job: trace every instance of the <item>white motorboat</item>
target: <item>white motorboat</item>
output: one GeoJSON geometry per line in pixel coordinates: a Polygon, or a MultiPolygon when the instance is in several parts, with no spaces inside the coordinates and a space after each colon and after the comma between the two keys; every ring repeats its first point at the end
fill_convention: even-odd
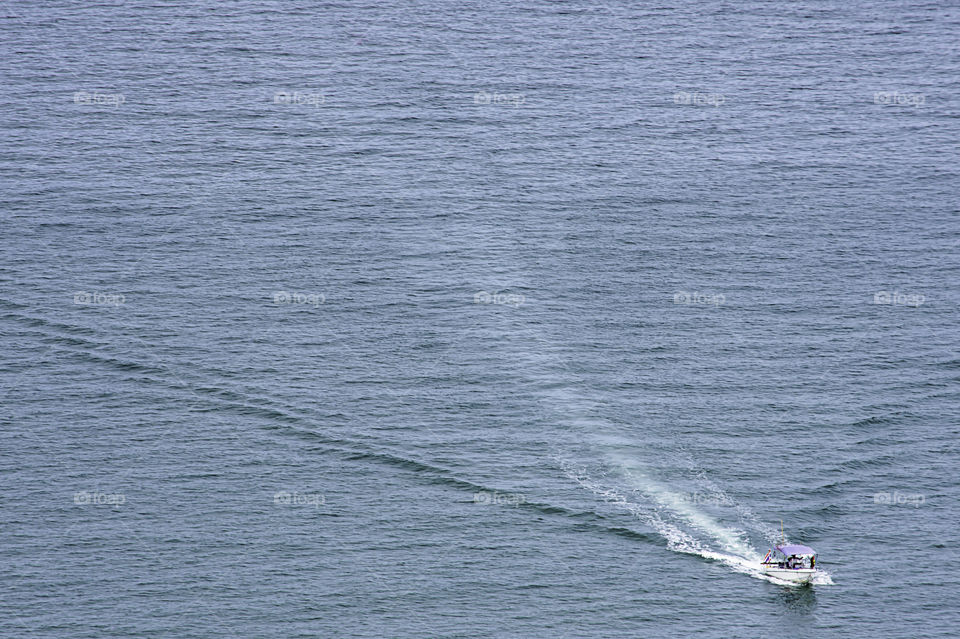
{"type": "Polygon", "coordinates": [[[808,584],[812,582],[818,572],[816,568],[817,552],[813,549],[804,545],[784,543],[776,546],[769,551],[761,563],[761,571],[765,574],[780,580],[804,584],[808,584]]]}

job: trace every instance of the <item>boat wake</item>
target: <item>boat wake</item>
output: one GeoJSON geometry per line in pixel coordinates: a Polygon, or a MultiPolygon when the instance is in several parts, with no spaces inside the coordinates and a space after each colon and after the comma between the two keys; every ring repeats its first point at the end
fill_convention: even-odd
{"type": "MultiPolygon", "coordinates": [[[[772,545],[778,540],[779,533],[753,516],[746,507],[737,504],[711,482],[701,475],[700,484],[706,491],[693,500],[689,493],[680,492],[652,478],[635,463],[613,455],[608,469],[590,472],[567,459],[558,459],[567,477],[612,506],[630,513],[665,539],[668,549],[676,552],[695,555],[720,563],[740,573],[776,584],[794,587],[798,585],[763,574],[759,568],[764,554],[751,545],[749,538],[761,537],[772,545]],[[739,528],[726,525],[699,507],[697,501],[708,501],[715,506],[734,510],[738,516],[739,528]]],[[[833,584],[830,574],[821,570],[813,582],[816,586],[833,584]]]]}
{"type": "MultiPolygon", "coordinates": [[[[780,540],[780,532],[763,522],[746,507],[728,496],[723,489],[710,480],[691,455],[681,448],[658,449],[658,454],[670,457],[675,471],[682,471],[685,476],[683,483],[696,490],[684,492],[675,488],[678,483],[659,481],[639,460],[638,443],[630,438],[616,435],[612,424],[597,414],[602,402],[592,400],[577,389],[585,386],[563,361],[553,355],[550,342],[535,331],[523,326],[515,326],[527,338],[527,343],[545,346],[542,350],[517,350],[515,360],[525,364],[525,373],[540,384],[544,408],[552,413],[574,433],[575,447],[559,447],[554,456],[566,476],[607,503],[630,513],[665,539],[670,550],[702,557],[725,565],[737,572],[773,583],[796,586],[797,582],[787,582],[765,574],[759,568],[765,554],[751,544],[751,539],[771,548],[780,540]],[[725,523],[705,510],[707,506],[718,512],[729,513],[727,520],[737,519],[738,528],[725,523]],[[573,450],[588,450],[587,458],[572,459],[573,450]]],[[[834,583],[829,574],[821,568],[813,583],[825,585],[834,583]]]]}

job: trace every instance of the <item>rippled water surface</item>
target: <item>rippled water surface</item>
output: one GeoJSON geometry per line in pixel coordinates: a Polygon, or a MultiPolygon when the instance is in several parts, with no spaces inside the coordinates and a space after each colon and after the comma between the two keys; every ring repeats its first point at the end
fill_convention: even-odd
{"type": "Polygon", "coordinates": [[[0,329],[1,635],[12,637],[951,637],[960,625],[954,527],[958,519],[958,117],[960,8],[949,2],[594,3],[557,1],[460,3],[429,2],[6,3],[0,20],[0,329]],[[756,564],[781,533],[818,549],[822,573],[813,588],[788,587],[763,578],[756,564]]]}

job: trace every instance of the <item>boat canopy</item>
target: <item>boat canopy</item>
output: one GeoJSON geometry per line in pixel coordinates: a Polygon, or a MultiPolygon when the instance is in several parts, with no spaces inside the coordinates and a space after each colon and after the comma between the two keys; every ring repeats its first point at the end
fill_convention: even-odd
{"type": "Polygon", "coordinates": [[[795,544],[786,544],[784,545],[776,546],[776,549],[785,555],[816,555],[816,551],[813,549],[807,546],[795,544]]]}

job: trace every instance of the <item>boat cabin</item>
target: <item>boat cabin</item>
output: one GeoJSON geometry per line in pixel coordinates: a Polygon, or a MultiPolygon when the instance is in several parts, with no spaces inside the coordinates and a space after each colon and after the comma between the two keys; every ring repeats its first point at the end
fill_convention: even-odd
{"type": "Polygon", "coordinates": [[[796,544],[784,544],[776,546],[767,553],[762,563],[765,566],[788,570],[811,570],[815,569],[816,559],[816,551],[807,546],[796,544]]]}

